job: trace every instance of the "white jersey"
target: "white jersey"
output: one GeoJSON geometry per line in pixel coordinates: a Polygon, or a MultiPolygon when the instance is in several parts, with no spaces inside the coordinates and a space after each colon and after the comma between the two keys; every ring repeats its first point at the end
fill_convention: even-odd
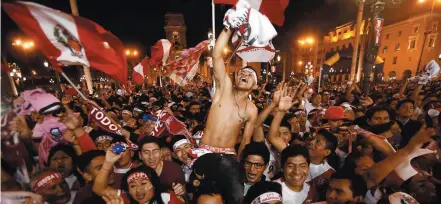
{"type": "Polygon", "coordinates": [[[305,200],[307,200],[310,188],[310,187],[308,184],[304,183],[303,188],[300,192],[296,192],[291,190],[281,179],[279,179],[274,182],[280,183],[282,187],[282,190],[283,204],[299,204],[304,203],[305,200]]]}

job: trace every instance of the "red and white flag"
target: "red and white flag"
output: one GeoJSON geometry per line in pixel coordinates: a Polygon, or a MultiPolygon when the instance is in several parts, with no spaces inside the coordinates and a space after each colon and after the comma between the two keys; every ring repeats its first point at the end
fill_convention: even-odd
{"type": "Polygon", "coordinates": [[[190,133],[186,127],[185,123],[177,119],[171,114],[165,110],[159,110],[154,113],[153,116],[157,118],[157,120],[155,124],[155,128],[153,130],[150,134],[150,135],[155,137],[159,137],[164,130],[167,129],[169,133],[173,134],[174,135],[183,135],[190,141],[194,144],[195,144],[195,142],[190,133]]]}
{"type": "Polygon", "coordinates": [[[197,45],[196,47],[184,50],[181,52],[181,56],[176,60],[169,62],[167,66],[170,72],[169,78],[179,85],[182,86],[188,83],[193,78],[197,71],[199,63],[199,59],[201,55],[207,48],[210,42],[209,40],[205,40],[197,45]]]}
{"type": "Polygon", "coordinates": [[[236,52],[237,55],[247,62],[268,62],[272,60],[274,58],[276,50],[275,49],[271,42],[270,43],[270,44],[264,47],[252,46],[248,46],[241,44],[240,46],[236,52]]]}
{"type": "Polygon", "coordinates": [[[149,68],[150,68],[149,63],[147,58],[144,58],[139,64],[134,67],[132,77],[133,81],[137,84],[142,84],[144,83],[144,79],[147,74],[148,76],[149,68]]]}
{"type": "MultiPolygon", "coordinates": [[[[245,0],[250,3],[251,7],[257,10],[264,15],[268,17],[268,18],[272,23],[276,25],[281,26],[283,25],[285,19],[284,12],[289,3],[289,0],[245,0]]],[[[240,0],[214,0],[215,5],[216,4],[223,4],[236,5],[236,3],[240,0]]]]}
{"type": "Polygon", "coordinates": [[[156,42],[154,46],[151,47],[151,57],[149,61],[150,66],[155,67],[159,65],[160,66],[165,65],[169,57],[170,52],[171,48],[171,43],[166,39],[161,39],[156,42]]]}
{"type": "Polygon", "coordinates": [[[43,53],[53,64],[61,63],[65,65],[83,65],[100,70],[119,82],[124,83],[128,78],[126,57],[124,53],[124,45],[119,39],[99,25],[85,18],[77,16],[73,16],[32,2],[28,2],[16,1],[18,2],[2,3],[3,7],[6,12],[28,36],[32,36],[43,53]]]}

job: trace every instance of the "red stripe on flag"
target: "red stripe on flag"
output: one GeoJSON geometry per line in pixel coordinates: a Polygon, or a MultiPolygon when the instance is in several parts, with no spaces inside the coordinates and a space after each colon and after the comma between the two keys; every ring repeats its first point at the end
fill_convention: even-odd
{"type": "Polygon", "coordinates": [[[84,47],[87,57],[91,67],[99,70],[107,74],[116,80],[121,83],[125,83],[127,81],[128,75],[127,59],[124,53],[124,46],[122,42],[115,36],[109,32],[99,25],[87,19],[80,17],[74,17],[78,30],[80,41],[84,47]],[[104,43],[107,43],[109,47],[107,49],[103,49],[104,47],[104,43]]]}
{"type": "Polygon", "coordinates": [[[44,32],[42,31],[38,22],[31,14],[27,7],[22,4],[18,3],[1,3],[5,11],[16,23],[20,28],[25,33],[36,42],[36,46],[38,46],[44,55],[47,56],[51,64],[57,64],[56,57],[60,55],[61,53],[47,38],[44,32]]]}

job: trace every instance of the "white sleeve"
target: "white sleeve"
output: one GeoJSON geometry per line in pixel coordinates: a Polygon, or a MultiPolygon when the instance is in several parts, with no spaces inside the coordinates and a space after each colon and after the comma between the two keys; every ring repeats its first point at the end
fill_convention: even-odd
{"type": "Polygon", "coordinates": [[[166,204],[168,204],[170,200],[170,194],[168,193],[161,193],[161,197],[163,202],[166,204]]]}

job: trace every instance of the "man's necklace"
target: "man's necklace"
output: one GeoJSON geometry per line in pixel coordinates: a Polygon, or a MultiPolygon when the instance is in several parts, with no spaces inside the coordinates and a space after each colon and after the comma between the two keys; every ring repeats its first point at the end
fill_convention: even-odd
{"type": "Polygon", "coordinates": [[[248,102],[248,100],[246,100],[246,103],[244,112],[244,116],[242,117],[240,114],[240,108],[236,97],[236,93],[234,90],[234,96],[235,102],[238,108],[238,113],[237,111],[239,118],[243,119],[242,120],[244,124],[245,123],[246,113],[247,106],[248,102]]]}

